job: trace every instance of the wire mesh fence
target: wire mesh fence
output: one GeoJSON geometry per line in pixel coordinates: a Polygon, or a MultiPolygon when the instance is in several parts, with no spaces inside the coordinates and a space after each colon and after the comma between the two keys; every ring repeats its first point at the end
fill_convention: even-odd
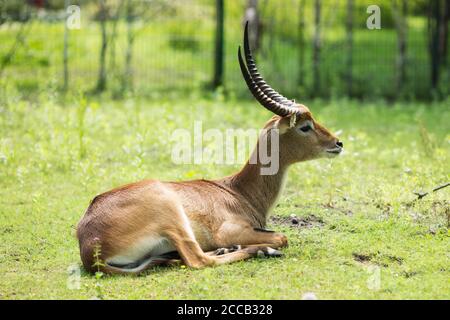
{"type": "MultiPolygon", "coordinates": [[[[368,10],[373,0],[340,0],[318,1],[314,0],[258,1],[237,0],[224,2],[224,89],[239,96],[247,95],[237,62],[237,49],[241,42],[245,14],[252,2],[258,14],[258,48],[255,48],[257,61],[264,76],[277,90],[294,97],[330,97],[334,96],[404,98],[432,98],[433,86],[430,80],[429,25],[421,7],[422,1],[411,1],[407,11],[402,12],[394,1],[379,1],[380,17],[380,29],[367,28],[367,20],[373,13],[368,10]],[[400,54],[400,33],[399,22],[402,17],[405,22],[405,50],[400,54]],[[404,77],[399,81],[399,72],[404,72],[404,77]],[[403,67],[399,67],[399,59],[403,59],[403,67]]],[[[107,15],[105,22],[106,39],[102,39],[102,32],[98,1],[69,1],[70,5],[79,6],[79,27],[65,28],[69,13],[64,8],[64,4],[57,10],[42,9],[34,11],[31,19],[25,22],[3,13],[4,21],[0,27],[0,51],[3,61],[2,77],[24,92],[36,90],[50,86],[61,87],[64,80],[64,41],[66,32],[67,48],[68,90],[86,90],[97,87],[100,65],[104,64],[106,79],[106,89],[119,96],[131,90],[140,94],[159,95],[209,89],[214,76],[216,8],[215,1],[197,0],[152,1],[128,0],[135,9],[131,13],[126,10],[127,0],[105,0],[107,15]],[[101,58],[103,41],[106,47],[103,62],[101,58]]],[[[447,95],[449,71],[447,64],[441,64],[439,91],[447,95]]]]}

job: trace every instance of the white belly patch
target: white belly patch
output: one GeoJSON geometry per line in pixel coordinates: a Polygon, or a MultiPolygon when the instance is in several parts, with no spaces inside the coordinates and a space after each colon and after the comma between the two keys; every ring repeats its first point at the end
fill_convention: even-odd
{"type": "Polygon", "coordinates": [[[108,263],[120,265],[124,265],[133,263],[147,257],[153,257],[161,255],[176,250],[172,244],[167,238],[163,237],[153,237],[155,236],[143,238],[134,245],[123,252],[111,258],[106,261],[108,263]]]}

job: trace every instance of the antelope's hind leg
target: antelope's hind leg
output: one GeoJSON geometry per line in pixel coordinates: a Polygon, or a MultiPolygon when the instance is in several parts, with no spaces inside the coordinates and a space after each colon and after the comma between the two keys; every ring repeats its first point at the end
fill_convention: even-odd
{"type": "Polygon", "coordinates": [[[177,217],[170,222],[173,222],[165,227],[165,234],[167,237],[173,244],[181,257],[183,263],[190,267],[196,268],[200,268],[217,264],[214,258],[204,252],[197,241],[186,214],[183,208],[180,205],[177,209],[177,217]]]}
{"type": "Polygon", "coordinates": [[[173,243],[181,257],[183,263],[190,267],[196,268],[200,268],[208,266],[227,264],[259,256],[278,257],[282,255],[281,252],[271,247],[274,243],[255,244],[242,246],[238,245],[232,245],[228,248],[220,248],[214,251],[204,253],[197,241],[186,217],[186,221],[180,225],[174,225],[171,230],[167,231],[166,233],[168,237],[173,243]]]}
{"type": "Polygon", "coordinates": [[[228,249],[219,249],[215,251],[206,253],[202,250],[196,239],[184,209],[181,205],[176,208],[176,219],[171,219],[171,224],[165,226],[165,234],[173,244],[180,255],[184,264],[190,267],[199,268],[209,266],[225,264],[247,259],[260,255],[277,257],[283,255],[276,249],[287,245],[287,239],[283,234],[255,230],[249,224],[243,223],[226,223],[220,228],[219,233],[221,236],[218,242],[220,246],[228,249]],[[237,242],[240,246],[235,246],[237,242]]]}
{"type": "Polygon", "coordinates": [[[268,247],[276,249],[288,246],[288,241],[286,236],[280,233],[270,231],[256,228],[245,222],[224,222],[218,233],[219,235],[218,242],[222,246],[226,248],[230,247],[236,244],[236,243],[240,245],[244,248],[253,247],[268,247]]]}
{"type": "MultiPolygon", "coordinates": [[[[263,244],[264,245],[258,245],[240,246],[239,245],[240,249],[227,253],[220,254],[221,251],[219,251],[219,255],[215,256],[216,264],[219,265],[231,263],[252,258],[261,256],[270,257],[279,257],[283,254],[279,251],[263,244]]],[[[217,253],[219,249],[212,253],[217,253]]]]}
{"type": "Polygon", "coordinates": [[[218,264],[225,264],[258,256],[275,257],[279,257],[283,255],[282,252],[276,249],[284,247],[288,245],[287,237],[283,234],[256,228],[243,221],[234,221],[230,222],[225,222],[221,227],[218,233],[220,235],[216,241],[223,247],[214,251],[206,253],[215,257],[218,264]],[[235,244],[239,242],[239,246],[235,244]]]}
{"type": "Polygon", "coordinates": [[[269,257],[279,257],[283,255],[282,252],[272,248],[267,244],[257,244],[253,245],[247,245],[243,246],[239,245],[233,245],[232,247],[226,248],[219,248],[214,251],[207,252],[208,255],[217,256],[218,256],[231,253],[236,252],[240,250],[249,248],[256,247],[259,249],[259,254],[269,257]]]}

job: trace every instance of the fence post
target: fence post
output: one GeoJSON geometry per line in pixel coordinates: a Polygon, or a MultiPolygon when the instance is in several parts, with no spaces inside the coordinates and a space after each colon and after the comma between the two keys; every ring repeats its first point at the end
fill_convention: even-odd
{"type": "Polygon", "coordinates": [[[108,43],[106,27],[107,21],[107,7],[106,0],[99,0],[99,15],[101,31],[101,43],[99,67],[97,84],[96,89],[97,92],[103,92],[106,88],[106,78],[107,78],[105,62],[106,61],[107,41],[108,43]]]}
{"type": "Polygon", "coordinates": [[[224,0],[216,0],[216,24],[215,41],[214,66],[213,89],[223,85],[224,56],[224,0]]]}
{"type": "Polygon", "coordinates": [[[346,30],[347,36],[346,43],[347,49],[346,70],[347,90],[347,94],[350,98],[352,96],[353,80],[353,18],[354,4],[354,0],[347,0],[347,9],[346,30]]]}
{"type": "Polygon", "coordinates": [[[249,26],[249,40],[250,46],[254,52],[258,51],[260,43],[260,39],[261,33],[260,35],[261,28],[258,9],[258,0],[248,0],[248,2],[245,11],[244,18],[244,22],[248,22],[249,26]]]}
{"type": "Polygon", "coordinates": [[[401,93],[405,83],[406,79],[406,62],[407,40],[407,4],[406,0],[402,0],[400,1],[394,1],[393,4],[394,18],[396,26],[397,32],[397,50],[396,73],[396,89],[397,95],[401,93]]]}
{"type": "Polygon", "coordinates": [[[125,54],[125,68],[124,73],[122,76],[122,81],[121,88],[122,92],[124,92],[128,89],[133,89],[132,67],[132,63],[133,47],[135,39],[135,31],[133,30],[134,18],[135,10],[133,5],[132,0],[127,0],[125,7],[125,16],[127,33],[126,36],[127,46],[125,54]]]}
{"type": "Polygon", "coordinates": [[[298,33],[298,45],[299,43],[298,49],[299,55],[298,60],[299,58],[298,79],[298,84],[303,90],[305,71],[305,12],[304,14],[305,6],[305,0],[300,0],[299,5],[298,18],[299,16],[298,33]]]}
{"type": "Polygon", "coordinates": [[[445,51],[442,45],[445,44],[441,41],[441,32],[445,31],[445,28],[443,28],[442,24],[446,16],[445,11],[447,11],[446,5],[446,1],[441,2],[440,0],[433,0],[429,2],[428,15],[428,26],[429,48],[431,67],[431,83],[434,90],[438,89],[439,80],[441,63],[443,58],[442,53],[445,51]],[[443,10],[442,14],[441,16],[441,10],[443,10]]]}
{"type": "Polygon", "coordinates": [[[69,0],[65,0],[64,7],[65,12],[64,21],[64,34],[63,55],[63,91],[67,91],[68,90],[69,82],[68,59],[68,48],[69,38],[68,17],[69,13],[68,15],[69,0]]]}
{"type": "Polygon", "coordinates": [[[320,35],[321,13],[321,0],[315,0],[314,5],[314,28],[313,51],[313,85],[314,95],[320,95],[320,56],[321,42],[320,35]]]}

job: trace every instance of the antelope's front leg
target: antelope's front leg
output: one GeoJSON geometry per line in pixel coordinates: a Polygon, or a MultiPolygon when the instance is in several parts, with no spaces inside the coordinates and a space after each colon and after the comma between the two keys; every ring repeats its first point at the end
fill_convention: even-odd
{"type": "Polygon", "coordinates": [[[271,247],[275,249],[287,246],[288,242],[287,238],[284,234],[268,231],[261,229],[255,228],[245,221],[234,221],[232,222],[224,222],[217,232],[216,240],[218,245],[221,247],[230,247],[234,245],[241,245],[246,247],[254,245],[271,247]]]}

